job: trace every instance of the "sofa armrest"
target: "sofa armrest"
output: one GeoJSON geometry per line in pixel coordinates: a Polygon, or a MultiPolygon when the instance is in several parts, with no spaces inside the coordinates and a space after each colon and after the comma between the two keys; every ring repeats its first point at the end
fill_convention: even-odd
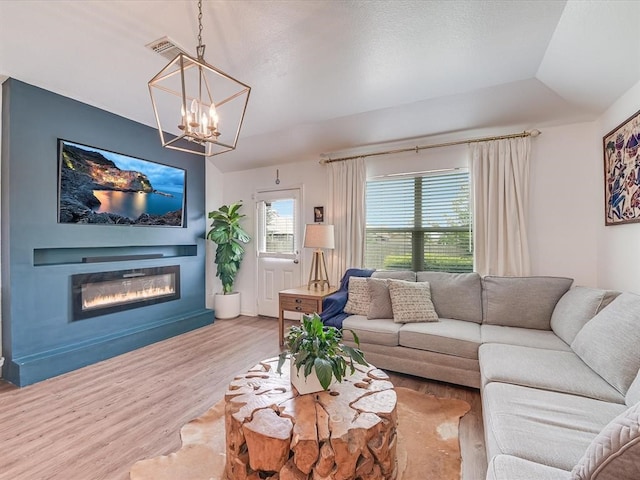
{"type": "Polygon", "coordinates": [[[583,457],[573,469],[572,478],[582,480],[589,480],[597,478],[634,479],[639,478],[640,472],[640,402],[616,417],[596,436],[588,447],[583,457]]]}

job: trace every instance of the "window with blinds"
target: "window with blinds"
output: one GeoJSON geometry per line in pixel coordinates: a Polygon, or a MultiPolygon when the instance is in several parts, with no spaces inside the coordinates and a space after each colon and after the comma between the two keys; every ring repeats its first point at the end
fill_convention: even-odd
{"type": "Polygon", "coordinates": [[[365,261],[368,268],[399,270],[459,272],[470,272],[473,268],[473,254],[471,228],[469,177],[468,170],[420,176],[368,181],[366,188],[366,232],[365,261]]]}

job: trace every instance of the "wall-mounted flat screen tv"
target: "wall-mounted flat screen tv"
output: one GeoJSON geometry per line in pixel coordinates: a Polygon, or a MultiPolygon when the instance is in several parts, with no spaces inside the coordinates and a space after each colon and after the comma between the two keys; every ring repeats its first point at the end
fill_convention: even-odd
{"type": "Polygon", "coordinates": [[[58,223],[87,224],[165,226],[180,227],[184,226],[183,214],[185,205],[185,190],[186,172],[182,169],[59,139],[59,170],[58,223]]]}

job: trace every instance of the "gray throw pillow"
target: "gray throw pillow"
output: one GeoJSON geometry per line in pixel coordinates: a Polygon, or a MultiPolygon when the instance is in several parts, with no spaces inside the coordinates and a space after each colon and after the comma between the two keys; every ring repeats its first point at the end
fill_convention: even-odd
{"type": "Polygon", "coordinates": [[[550,322],[552,313],[558,301],[570,289],[573,279],[561,277],[509,277],[487,276],[483,278],[483,323],[497,325],[545,330],[550,330],[550,322]]]}
{"type": "Polygon", "coordinates": [[[393,319],[393,310],[389,291],[386,279],[371,278],[367,278],[367,283],[369,292],[370,304],[367,319],[393,319]]]}
{"type": "Polygon", "coordinates": [[[640,343],[640,296],[631,293],[625,292],[620,295],[594,317],[580,330],[571,344],[571,348],[584,362],[622,394],[625,395],[640,368],[640,358],[638,347],[640,343]]]}
{"type": "Polygon", "coordinates": [[[367,285],[366,278],[362,277],[356,277],[352,276],[349,280],[347,301],[343,312],[356,315],[362,315],[366,316],[368,314],[370,302],[368,286],[367,285]]]}
{"type": "Polygon", "coordinates": [[[430,285],[431,298],[437,313],[440,318],[454,319],[482,323],[482,291],[481,278],[478,273],[453,273],[424,271],[417,273],[417,282],[427,281],[430,285]]]}
{"type": "Polygon", "coordinates": [[[392,279],[410,281],[416,282],[416,272],[411,271],[397,270],[398,271],[390,270],[377,270],[372,274],[371,278],[377,278],[392,279]]]}
{"type": "Polygon", "coordinates": [[[640,412],[640,402],[619,415],[603,428],[591,442],[583,456],[573,469],[571,479],[576,480],[591,480],[596,478],[602,480],[635,479],[640,478],[640,412]]]}
{"type": "Polygon", "coordinates": [[[389,279],[388,284],[392,305],[394,322],[399,323],[422,322],[429,322],[438,321],[438,317],[432,302],[430,292],[430,287],[428,282],[411,282],[389,279]]]}
{"type": "Polygon", "coordinates": [[[567,291],[557,303],[551,318],[551,327],[555,334],[568,344],[571,344],[577,334],[588,321],[620,294],[620,292],[584,287],[580,286],[576,286],[567,291]]]}

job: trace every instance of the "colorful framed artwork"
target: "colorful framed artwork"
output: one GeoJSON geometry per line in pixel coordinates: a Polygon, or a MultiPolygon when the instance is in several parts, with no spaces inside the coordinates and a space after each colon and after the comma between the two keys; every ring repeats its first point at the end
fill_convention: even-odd
{"type": "Polygon", "coordinates": [[[640,110],[603,137],[604,168],[605,208],[605,226],[629,223],[640,222],[640,110]]]}

